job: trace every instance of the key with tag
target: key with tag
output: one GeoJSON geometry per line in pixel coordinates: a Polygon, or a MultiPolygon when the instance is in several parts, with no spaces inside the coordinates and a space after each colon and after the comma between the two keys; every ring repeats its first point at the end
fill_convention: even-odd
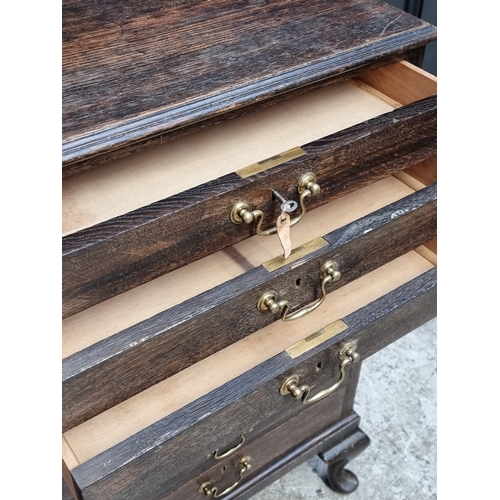
{"type": "Polygon", "coordinates": [[[282,217],[285,212],[290,213],[296,210],[298,206],[297,202],[293,200],[287,200],[282,196],[275,190],[273,188],[272,193],[281,203],[280,207],[282,212],[282,217]]]}
{"type": "Polygon", "coordinates": [[[272,193],[281,203],[281,213],[276,222],[277,233],[284,251],[284,258],[286,259],[291,253],[291,242],[290,229],[291,225],[289,213],[295,211],[298,205],[296,201],[291,200],[287,200],[276,191],[273,188],[272,193]]]}
{"type": "Polygon", "coordinates": [[[284,251],[284,259],[288,258],[291,253],[292,245],[291,247],[290,226],[290,216],[287,212],[283,211],[278,217],[276,223],[277,233],[282,247],[284,251]]]}

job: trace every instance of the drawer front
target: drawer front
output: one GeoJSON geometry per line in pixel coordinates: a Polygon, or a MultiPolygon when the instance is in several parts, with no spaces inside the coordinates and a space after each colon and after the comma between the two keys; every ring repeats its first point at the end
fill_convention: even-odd
{"type": "MultiPolygon", "coordinates": [[[[328,136],[301,146],[277,159],[272,158],[251,168],[228,174],[156,202],[67,235],[63,239],[63,317],[67,317],[207,255],[246,239],[256,233],[256,222],[238,224],[231,220],[234,207],[245,200],[253,210],[261,210],[264,214],[262,225],[263,231],[273,226],[280,212],[280,203],[270,194],[273,187],[286,199],[299,200],[298,190],[306,191],[307,183],[299,188],[302,175],[313,173],[320,192],[304,198],[304,210],[311,210],[376,180],[435,155],[437,136],[435,82],[419,74],[410,66],[399,63],[383,69],[382,77],[367,79],[373,86],[397,73],[401,85],[408,81],[416,82],[411,103],[328,136]],[[298,154],[297,158],[284,161],[298,154]]],[[[173,177],[161,182],[175,185],[180,179],[173,177]]],[[[99,176],[95,181],[96,187],[102,180],[99,176]]],[[[131,197],[130,190],[121,196],[131,197]]],[[[293,215],[300,213],[300,208],[293,215]]]]}
{"type": "MultiPolygon", "coordinates": [[[[186,406],[72,468],[73,478],[84,499],[114,499],[143,500],[165,494],[201,469],[206,471],[208,456],[221,447],[235,446],[244,430],[256,429],[249,433],[248,446],[262,433],[314,406],[327,405],[328,398],[345,397],[341,393],[347,388],[341,374],[355,368],[353,355],[346,365],[340,352],[351,342],[356,342],[349,353],[357,353],[361,361],[430,319],[436,314],[436,269],[432,269],[353,313],[343,318],[346,328],[318,345],[314,341],[306,347],[296,345],[186,406]],[[313,401],[310,406],[294,395],[290,379],[312,388],[306,398],[313,401]],[[324,389],[337,390],[314,403],[324,389]]],[[[79,428],[85,440],[92,439],[92,421],[79,428]]],[[[77,454],[73,430],[65,435],[77,454]]],[[[342,412],[351,410],[348,404],[343,406],[342,412]]]]}
{"type": "Polygon", "coordinates": [[[223,120],[316,84],[340,78],[361,68],[374,67],[422,46],[436,38],[436,28],[381,1],[366,4],[351,0],[341,0],[331,3],[313,0],[305,4],[299,0],[282,0],[269,3],[230,2],[223,0],[212,2],[150,2],[147,9],[140,5],[131,4],[121,24],[115,22],[121,11],[110,1],[96,7],[93,2],[72,0],[63,4],[63,174],[71,173],[117,156],[142,149],[192,127],[201,128],[212,122],[223,120]],[[217,12],[217,26],[214,26],[214,12],[217,12]]]}
{"type": "MultiPolygon", "coordinates": [[[[312,406],[307,407],[300,413],[237,451],[230,457],[215,464],[211,464],[210,468],[198,474],[192,473],[185,483],[173,492],[161,496],[157,500],[200,500],[206,497],[211,492],[227,498],[234,498],[251,483],[255,483],[255,477],[270,474],[269,468],[275,470],[283,466],[295,455],[301,455],[302,460],[307,459],[302,455],[307,450],[314,447],[316,453],[322,451],[320,445],[325,449],[333,429],[339,428],[338,422],[350,416],[352,412],[346,412],[344,403],[346,398],[343,389],[312,406]],[[250,468],[246,469],[248,463],[250,468]]],[[[345,383],[348,388],[352,386],[349,375],[345,383]]]]}
{"type": "Polygon", "coordinates": [[[274,260],[114,335],[68,357],[63,360],[63,431],[75,426],[262,328],[276,321],[308,321],[297,316],[322,307],[321,301],[329,293],[434,238],[436,234],[436,185],[434,184],[377,211],[313,242],[312,251],[295,253],[286,261],[280,258],[274,260]],[[289,301],[288,311],[284,306],[277,312],[270,306],[264,306],[262,298],[267,296],[274,297],[274,302],[289,301]],[[333,261],[340,272],[331,282],[325,281],[325,265],[333,261]]]}

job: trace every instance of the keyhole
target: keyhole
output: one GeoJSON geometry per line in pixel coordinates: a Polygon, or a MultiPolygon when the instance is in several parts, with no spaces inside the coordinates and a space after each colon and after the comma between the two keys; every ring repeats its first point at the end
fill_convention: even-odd
{"type": "Polygon", "coordinates": [[[324,362],[319,362],[316,366],[316,371],[320,371],[322,369],[323,363],[324,362]]]}
{"type": "Polygon", "coordinates": [[[301,278],[298,278],[296,281],[296,286],[299,287],[300,287],[301,283],[301,278]]]}
{"type": "Polygon", "coordinates": [[[226,466],[223,466],[221,470],[221,472],[226,472],[227,468],[226,466]]]}

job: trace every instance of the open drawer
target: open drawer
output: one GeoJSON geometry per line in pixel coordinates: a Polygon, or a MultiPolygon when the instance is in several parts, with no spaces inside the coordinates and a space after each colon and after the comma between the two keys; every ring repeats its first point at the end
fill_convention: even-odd
{"type": "MultiPolygon", "coordinates": [[[[264,232],[273,227],[280,212],[280,203],[271,192],[275,188],[284,198],[303,202],[291,216],[297,220],[299,216],[436,154],[436,79],[406,62],[398,62],[349,80],[316,89],[294,98],[176,139],[133,155],[106,163],[63,179],[63,316],[68,317],[174,270],[255,235],[257,223],[264,232]]],[[[305,217],[292,230],[292,243],[297,240],[295,234],[307,224],[305,217]]]]}
{"type": "Polygon", "coordinates": [[[327,296],[367,273],[435,238],[437,205],[436,162],[433,158],[352,192],[304,216],[303,230],[294,232],[296,246],[290,257],[284,260],[277,239],[263,238],[257,235],[72,316],[63,320],[63,431],[81,423],[220,350],[275,322],[302,327],[328,307],[327,296]]]}
{"type": "Polygon", "coordinates": [[[315,405],[323,405],[331,397],[337,406],[341,404],[345,382],[355,365],[436,315],[436,260],[432,244],[409,252],[328,294],[325,304],[303,322],[275,322],[64,433],[63,452],[68,481],[83,499],[113,499],[142,500],[153,499],[174,489],[189,477],[193,477],[214,466],[214,451],[223,454],[239,444],[243,434],[248,445],[276,426],[315,405]],[[308,394],[294,392],[294,386],[305,384],[311,388],[308,394]]]}

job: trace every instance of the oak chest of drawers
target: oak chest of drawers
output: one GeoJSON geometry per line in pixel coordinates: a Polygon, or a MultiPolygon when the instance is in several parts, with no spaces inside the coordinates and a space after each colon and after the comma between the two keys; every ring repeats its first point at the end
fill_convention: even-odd
{"type": "Polygon", "coordinates": [[[298,463],[318,453],[329,465],[331,487],[345,492],[357,484],[343,466],[369,443],[352,408],[361,361],[436,315],[436,80],[416,66],[426,43],[435,38],[435,28],[381,2],[334,1],[185,1],[115,4],[114,2],[63,1],[63,474],[74,498],[144,500],[214,497],[247,498],[298,463]]]}

